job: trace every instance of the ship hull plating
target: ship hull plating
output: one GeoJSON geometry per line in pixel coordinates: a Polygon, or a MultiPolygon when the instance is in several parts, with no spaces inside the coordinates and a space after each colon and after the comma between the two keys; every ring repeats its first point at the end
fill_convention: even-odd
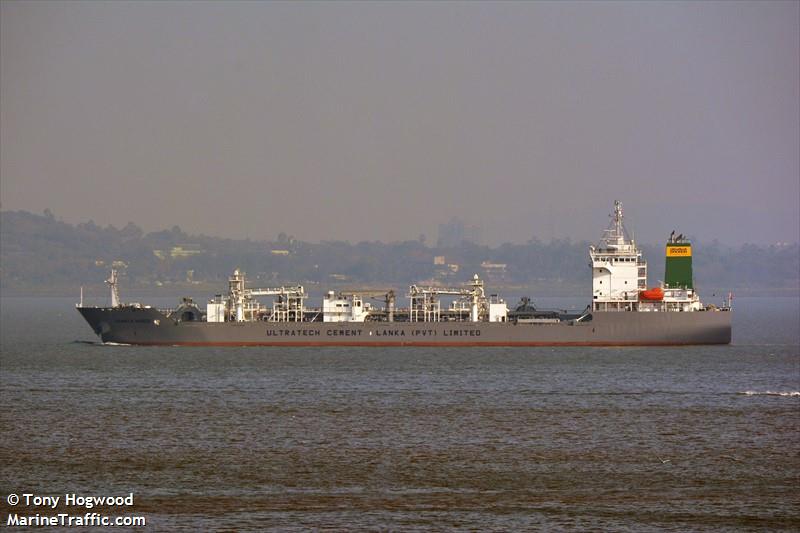
{"type": "Polygon", "coordinates": [[[80,307],[79,311],[104,342],[139,345],[220,346],[619,346],[729,344],[731,340],[731,311],[673,312],[594,312],[588,320],[555,323],[417,322],[226,322],[222,323],[194,322],[176,322],[156,309],[131,307],[105,308],[80,307]]]}

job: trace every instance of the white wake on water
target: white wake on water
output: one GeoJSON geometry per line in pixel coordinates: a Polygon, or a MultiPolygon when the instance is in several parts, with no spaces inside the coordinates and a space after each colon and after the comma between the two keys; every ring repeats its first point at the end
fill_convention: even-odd
{"type": "Polygon", "coordinates": [[[797,397],[800,397],[800,391],[781,392],[773,391],[746,391],[738,394],[743,394],[749,396],[763,395],[772,396],[797,397]]]}

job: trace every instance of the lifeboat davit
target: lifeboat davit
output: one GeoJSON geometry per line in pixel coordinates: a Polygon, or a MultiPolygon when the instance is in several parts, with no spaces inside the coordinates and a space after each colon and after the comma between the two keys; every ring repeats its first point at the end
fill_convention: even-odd
{"type": "Polygon", "coordinates": [[[663,288],[658,287],[654,287],[640,292],[640,299],[643,300],[655,301],[659,301],[663,300],[664,294],[663,288]]]}

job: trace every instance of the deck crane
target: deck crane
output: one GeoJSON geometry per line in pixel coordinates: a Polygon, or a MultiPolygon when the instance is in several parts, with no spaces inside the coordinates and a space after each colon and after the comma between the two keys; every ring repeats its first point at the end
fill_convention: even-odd
{"type": "Polygon", "coordinates": [[[413,322],[424,321],[438,322],[441,318],[441,309],[440,296],[457,296],[458,298],[450,309],[454,311],[464,311],[469,310],[470,321],[477,322],[480,316],[480,310],[486,301],[483,282],[476,274],[468,287],[454,288],[428,286],[430,287],[411,286],[409,292],[410,305],[409,310],[409,320],[413,322]]]}
{"type": "Polygon", "coordinates": [[[237,322],[257,320],[268,313],[267,308],[261,305],[255,298],[261,296],[274,296],[272,312],[266,319],[270,321],[281,322],[302,322],[305,310],[304,301],[307,297],[303,286],[285,286],[269,288],[245,288],[245,275],[237,268],[229,279],[229,293],[228,310],[237,322]]]}

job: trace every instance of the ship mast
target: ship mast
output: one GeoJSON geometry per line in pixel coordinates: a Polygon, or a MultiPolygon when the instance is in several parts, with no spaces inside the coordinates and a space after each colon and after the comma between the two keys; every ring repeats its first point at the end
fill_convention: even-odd
{"type": "Polygon", "coordinates": [[[615,200],[613,212],[609,215],[612,219],[612,222],[606,230],[601,238],[601,247],[608,249],[615,249],[620,251],[625,250],[626,245],[630,247],[634,248],[635,244],[634,240],[627,237],[627,232],[623,223],[624,214],[623,216],[622,202],[615,200]]]}
{"type": "Polygon", "coordinates": [[[118,273],[116,269],[112,269],[109,279],[104,282],[110,286],[111,296],[111,306],[112,308],[120,306],[120,300],[117,283],[118,279],[118,273]]]}

